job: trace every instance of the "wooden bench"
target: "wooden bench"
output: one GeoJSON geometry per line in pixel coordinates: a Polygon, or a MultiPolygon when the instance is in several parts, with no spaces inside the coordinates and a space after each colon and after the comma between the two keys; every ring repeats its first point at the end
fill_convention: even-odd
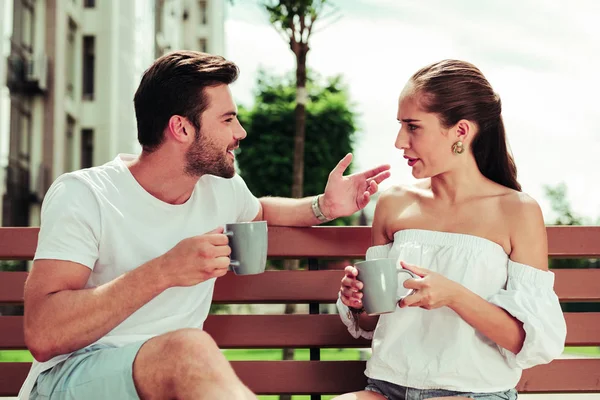
{"type": "MultiPolygon", "coordinates": [[[[214,298],[216,303],[229,304],[301,303],[309,305],[311,314],[297,315],[210,315],[204,327],[215,339],[221,348],[310,348],[311,361],[233,361],[235,370],[254,392],[261,394],[310,394],[316,399],[321,394],[334,394],[362,389],[365,384],[364,361],[319,361],[320,348],[363,348],[371,346],[367,340],[353,340],[336,314],[318,315],[319,304],[335,303],[342,273],[338,270],[319,270],[319,264],[324,265],[326,259],[362,259],[370,243],[370,227],[339,227],[285,228],[271,227],[269,233],[269,258],[308,258],[310,270],[296,271],[269,271],[262,275],[241,277],[230,274],[217,281],[214,298]]],[[[523,393],[600,392],[600,359],[562,359],[525,371],[517,388],[523,393]]],[[[548,227],[549,247],[551,257],[570,257],[591,258],[600,257],[600,227],[548,227]]],[[[580,269],[576,270],[556,270],[556,290],[562,302],[587,302],[600,300],[600,269],[580,269]]],[[[565,314],[568,327],[566,346],[600,346],[600,312],[569,312],[565,314]]],[[[0,228],[0,258],[11,260],[31,260],[34,254],[38,232],[38,228],[0,228]]],[[[29,363],[0,363],[0,396],[16,395],[29,369],[29,363]]],[[[0,349],[25,349],[21,316],[0,316],[0,349]]],[[[22,304],[23,286],[27,272],[0,272],[0,304],[22,304]]]]}

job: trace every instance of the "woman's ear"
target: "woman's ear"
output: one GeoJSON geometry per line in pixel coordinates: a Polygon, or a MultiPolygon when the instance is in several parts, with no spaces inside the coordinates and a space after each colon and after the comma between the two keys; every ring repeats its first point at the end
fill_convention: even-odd
{"type": "Polygon", "coordinates": [[[470,121],[463,119],[456,124],[454,129],[457,140],[464,142],[471,140],[475,132],[475,125],[470,121]]]}

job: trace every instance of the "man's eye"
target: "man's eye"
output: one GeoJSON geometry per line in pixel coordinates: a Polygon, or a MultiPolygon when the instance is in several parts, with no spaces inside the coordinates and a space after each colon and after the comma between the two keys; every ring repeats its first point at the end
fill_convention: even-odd
{"type": "Polygon", "coordinates": [[[224,120],[227,122],[232,122],[233,120],[233,118],[229,118],[229,119],[224,120]]]}

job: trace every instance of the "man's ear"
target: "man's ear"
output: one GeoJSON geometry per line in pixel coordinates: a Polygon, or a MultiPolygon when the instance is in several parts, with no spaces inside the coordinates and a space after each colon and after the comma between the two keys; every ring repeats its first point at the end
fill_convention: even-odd
{"type": "Polygon", "coordinates": [[[183,143],[188,143],[194,140],[195,136],[195,127],[191,124],[187,118],[177,115],[173,115],[169,120],[166,129],[167,133],[170,137],[178,142],[183,143]]]}

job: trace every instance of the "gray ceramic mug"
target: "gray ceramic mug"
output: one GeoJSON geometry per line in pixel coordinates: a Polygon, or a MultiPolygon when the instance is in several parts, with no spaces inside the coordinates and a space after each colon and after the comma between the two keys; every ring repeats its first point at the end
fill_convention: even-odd
{"type": "Polygon", "coordinates": [[[230,264],[230,269],[237,275],[248,275],[259,274],[265,271],[267,256],[268,234],[268,230],[266,221],[254,221],[252,222],[247,222],[226,224],[224,234],[229,237],[229,246],[231,247],[230,264]]]}
{"type": "Polygon", "coordinates": [[[413,293],[413,289],[404,288],[403,284],[405,280],[419,277],[407,269],[400,269],[396,268],[397,260],[389,258],[382,258],[358,262],[354,264],[358,271],[357,279],[363,283],[362,294],[363,292],[362,302],[366,312],[369,315],[376,315],[388,313],[395,311],[398,301],[407,296],[413,293]]]}

